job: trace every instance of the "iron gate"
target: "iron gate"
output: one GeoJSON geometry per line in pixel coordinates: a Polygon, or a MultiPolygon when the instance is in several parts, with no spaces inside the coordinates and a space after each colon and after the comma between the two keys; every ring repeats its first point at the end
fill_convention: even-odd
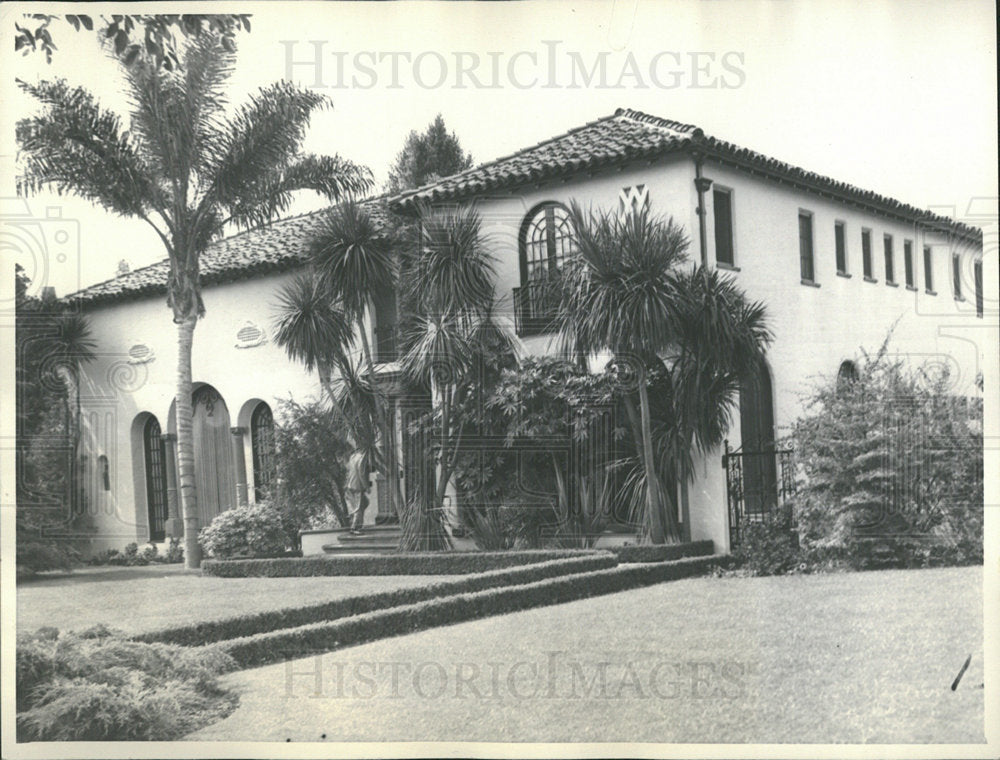
{"type": "Polygon", "coordinates": [[[727,439],[722,463],[726,473],[729,522],[731,548],[739,544],[741,526],[745,521],[761,522],[778,511],[795,492],[792,449],[763,448],[758,451],[732,450],[727,439]]]}

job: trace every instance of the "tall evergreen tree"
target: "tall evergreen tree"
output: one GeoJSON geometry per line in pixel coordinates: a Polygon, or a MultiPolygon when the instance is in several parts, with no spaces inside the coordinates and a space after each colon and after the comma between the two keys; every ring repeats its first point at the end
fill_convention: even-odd
{"type": "Polygon", "coordinates": [[[435,180],[470,168],[474,162],[471,154],[464,152],[456,135],[447,131],[442,115],[438,114],[424,133],[410,132],[403,148],[398,155],[390,171],[386,191],[392,194],[419,187],[435,180]]]}

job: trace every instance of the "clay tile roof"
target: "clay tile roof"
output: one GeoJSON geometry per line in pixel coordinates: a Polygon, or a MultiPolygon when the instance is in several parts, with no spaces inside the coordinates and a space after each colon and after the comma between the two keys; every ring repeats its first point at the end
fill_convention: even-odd
{"type": "MultiPolygon", "coordinates": [[[[201,281],[203,285],[220,283],[301,266],[307,260],[310,233],[318,228],[326,209],[276,221],[263,228],[247,231],[216,241],[202,254],[200,262],[201,281]]],[[[92,305],[151,296],[165,293],[169,267],[168,259],[156,263],[67,295],[63,300],[92,305]]],[[[389,213],[383,198],[378,197],[361,202],[377,224],[384,224],[389,213]]]]}
{"type": "Polygon", "coordinates": [[[618,109],[615,113],[512,154],[441,179],[420,188],[399,194],[389,201],[391,207],[401,211],[410,211],[419,203],[434,203],[457,200],[493,191],[507,190],[526,184],[683,151],[730,164],[747,171],[790,183],[810,191],[834,197],[910,221],[938,226],[962,237],[981,242],[982,230],[852,185],[823,176],[705,134],[700,128],[629,109],[618,109]]]}

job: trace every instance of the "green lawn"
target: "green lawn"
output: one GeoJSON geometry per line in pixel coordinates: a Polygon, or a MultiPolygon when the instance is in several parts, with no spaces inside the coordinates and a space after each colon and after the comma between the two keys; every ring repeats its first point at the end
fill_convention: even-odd
{"type": "Polygon", "coordinates": [[[42,626],[53,626],[62,629],[81,629],[100,623],[132,633],[141,633],[193,622],[222,619],[242,614],[304,605],[372,592],[430,584],[449,579],[455,576],[375,576],[224,579],[185,572],[179,564],[130,568],[88,568],[67,575],[20,582],[17,591],[17,627],[19,631],[32,631],[42,626]]]}
{"type": "Polygon", "coordinates": [[[287,741],[467,741],[977,743],[983,741],[982,572],[981,567],[769,578],[698,578],[456,625],[347,649],[299,661],[231,674],[223,680],[240,692],[241,706],[228,718],[189,737],[202,740],[287,741]],[[949,688],[968,654],[973,661],[956,692],[949,688]],[[322,675],[318,697],[314,675],[317,664],[322,675]],[[604,689],[597,674],[605,672],[604,689]]]}

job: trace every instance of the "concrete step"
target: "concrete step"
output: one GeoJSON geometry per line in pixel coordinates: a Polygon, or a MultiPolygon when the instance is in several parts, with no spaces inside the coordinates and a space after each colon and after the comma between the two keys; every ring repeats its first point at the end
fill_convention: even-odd
{"type": "Polygon", "coordinates": [[[398,525],[390,526],[376,526],[366,527],[358,536],[345,529],[334,532],[336,542],[323,544],[322,549],[325,554],[362,553],[381,553],[396,552],[402,532],[398,525]]]}

